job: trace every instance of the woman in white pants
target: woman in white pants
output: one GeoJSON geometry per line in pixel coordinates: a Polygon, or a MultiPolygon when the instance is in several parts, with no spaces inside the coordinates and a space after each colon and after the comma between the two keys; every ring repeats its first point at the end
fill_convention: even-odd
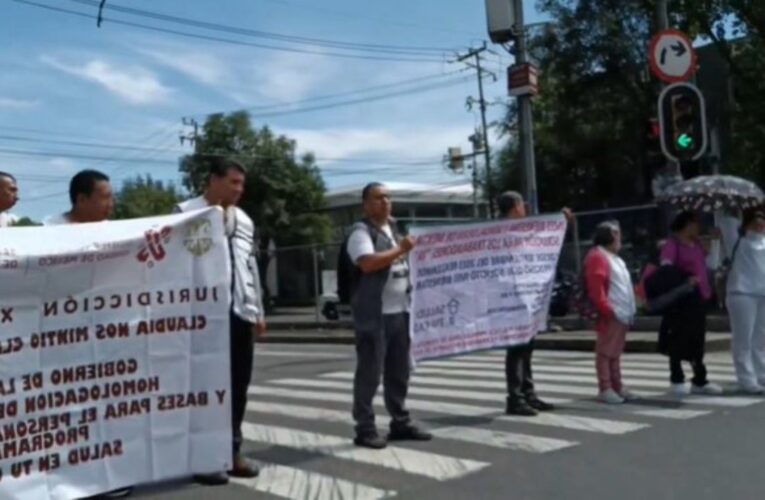
{"type": "Polygon", "coordinates": [[[738,383],[742,391],[751,394],[765,394],[765,211],[758,209],[744,212],[740,239],[734,248],[727,286],[727,303],[731,321],[732,333],[732,351],[738,383]]]}

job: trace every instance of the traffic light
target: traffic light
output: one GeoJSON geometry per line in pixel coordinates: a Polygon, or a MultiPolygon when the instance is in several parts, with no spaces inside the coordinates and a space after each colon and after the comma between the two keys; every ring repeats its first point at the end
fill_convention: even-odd
{"type": "Polygon", "coordinates": [[[688,83],[676,83],[665,88],[659,99],[661,142],[662,151],[667,158],[674,161],[685,162],[699,159],[705,152],[707,145],[707,129],[704,98],[696,86],[688,83]]]}

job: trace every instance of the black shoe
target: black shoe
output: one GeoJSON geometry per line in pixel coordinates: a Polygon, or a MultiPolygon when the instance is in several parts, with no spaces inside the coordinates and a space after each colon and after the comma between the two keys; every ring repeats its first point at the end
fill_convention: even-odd
{"type": "Polygon", "coordinates": [[[117,490],[113,490],[90,498],[91,500],[95,500],[115,498],[123,498],[127,497],[131,495],[135,487],[125,487],[117,490]]]}
{"type": "Polygon", "coordinates": [[[228,474],[224,472],[218,472],[220,473],[204,474],[199,474],[194,476],[194,481],[202,485],[209,486],[220,486],[228,484],[229,480],[228,474]]]}
{"type": "Polygon", "coordinates": [[[402,441],[406,440],[411,441],[428,441],[432,440],[433,436],[432,434],[417,427],[412,425],[401,428],[396,428],[391,430],[388,436],[388,441],[402,441]]]}
{"type": "Polygon", "coordinates": [[[533,397],[531,398],[527,398],[527,402],[530,407],[535,410],[539,412],[545,412],[552,411],[556,408],[551,404],[543,401],[537,397],[533,397]]]}
{"type": "Polygon", "coordinates": [[[508,415],[518,416],[533,417],[538,415],[538,411],[533,408],[524,400],[517,400],[512,402],[508,402],[505,413],[508,415]]]}
{"type": "Polygon", "coordinates": [[[244,478],[254,478],[258,476],[260,471],[259,467],[251,462],[241,455],[237,454],[234,459],[232,469],[228,473],[229,477],[244,478]]]}
{"type": "Polygon", "coordinates": [[[354,439],[354,443],[356,446],[369,448],[372,449],[384,449],[387,445],[387,441],[376,434],[369,434],[367,435],[359,435],[354,439]]]}

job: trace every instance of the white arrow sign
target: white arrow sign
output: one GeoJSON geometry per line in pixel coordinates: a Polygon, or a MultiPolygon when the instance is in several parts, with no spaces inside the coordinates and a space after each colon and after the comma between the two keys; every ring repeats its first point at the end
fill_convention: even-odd
{"type": "Polygon", "coordinates": [[[677,30],[664,30],[655,35],[651,42],[649,49],[649,61],[652,71],[656,77],[667,83],[686,81],[696,72],[697,58],[691,42],[686,34],[677,30]]]}

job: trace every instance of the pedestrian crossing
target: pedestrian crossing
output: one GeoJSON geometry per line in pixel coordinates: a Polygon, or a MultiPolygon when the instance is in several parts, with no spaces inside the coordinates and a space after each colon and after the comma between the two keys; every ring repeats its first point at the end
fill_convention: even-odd
{"type": "MultiPolygon", "coordinates": [[[[504,351],[491,351],[419,363],[412,375],[407,404],[415,419],[434,433],[435,440],[425,443],[395,442],[382,451],[354,447],[351,411],[353,365],[308,377],[277,378],[250,385],[246,421],[242,429],[247,449],[254,449],[252,456],[263,465],[260,478],[234,481],[237,486],[276,498],[323,500],[395,498],[408,480],[427,486],[429,481],[455,481],[485,470],[508,453],[528,457],[570,452],[597,439],[618,439],[662,425],[678,425],[683,421],[708,417],[718,412],[741,409],[764,402],[765,398],[738,395],[733,392],[720,396],[690,396],[681,401],[668,396],[668,370],[665,358],[649,354],[625,355],[622,364],[625,385],[643,398],[635,404],[609,406],[596,402],[597,384],[592,353],[536,351],[533,365],[535,385],[542,398],[557,405],[556,411],[530,418],[504,415],[505,396],[504,351]]],[[[707,362],[710,380],[732,387],[736,377],[730,362],[720,356],[707,362]]],[[[387,425],[387,414],[381,393],[374,402],[381,432],[387,425]]],[[[312,353],[315,358],[343,357],[341,353],[312,353]]]]}

